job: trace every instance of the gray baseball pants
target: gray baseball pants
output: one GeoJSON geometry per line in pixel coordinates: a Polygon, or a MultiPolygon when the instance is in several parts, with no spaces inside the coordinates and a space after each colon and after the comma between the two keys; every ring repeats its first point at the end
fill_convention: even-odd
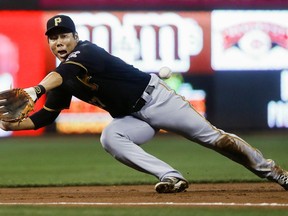
{"type": "Polygon", "coordinates": [[[153,138],[159,129],[163,129],[180,135],[192,141],[214,150],[236,162],[242,165],[262,178],[267,177],[272,175],[272,169],[275,165],[274,161],[269,159],[265,159],[259,150],[252,147],[246,142],[234,134],[224,132],[212,125],[191,106],[189,102],[169,88],[165,82],[160,79],[156,75],[152,75],[149,85],[156,87],[150,96],[144,92],[142,96],[147,102],[141,110],[123,118],[115,118],[104,130],[101,136],[101,143],[105,150],[122,163],[132,168],[155,176],[160,180],[167,176],[172,176],[185,179],[181,173],[166,163],[143,150],[140,146],[153,138]]]}

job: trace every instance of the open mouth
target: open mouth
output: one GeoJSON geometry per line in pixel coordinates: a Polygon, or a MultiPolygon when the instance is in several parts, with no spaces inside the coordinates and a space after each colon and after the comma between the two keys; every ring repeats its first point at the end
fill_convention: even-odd
{"type": "Polygon", "coordinates": [[[62,50],[57,52],[59,53],[57,54],[60,54],[60,56],[64,56],[68,53],[67,52],[66,50],[62,50]]]}
{"type": "Polygon", "coordinates": [[[59,58],[66,59],[68,56],[68,52],[65,50],[59,50],[58,53],[59,58]]]}

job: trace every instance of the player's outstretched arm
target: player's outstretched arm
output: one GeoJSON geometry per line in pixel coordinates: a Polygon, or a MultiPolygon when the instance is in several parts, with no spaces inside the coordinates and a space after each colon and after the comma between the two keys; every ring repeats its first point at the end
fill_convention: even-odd
{"type": "MultiPolygon", "coordinates": [[[[9,93],[5,92],[3,93],[2,102],[0,126],[0,129],[7,131],[26,130],[39,128],[39,125],[37,125],[37,128],[31,118],[27,117],[28,113],[33,110],[34,104],[33,102],[30,103],[32,107],[29,111],[25,112],[25,115],[17,116],[17,118],[14,118],[15,113],[24,113],[25,108],[20,108],[24,110],[17,110],[18,105],[16,106],[11,106],[16,102],[10,102],[9,93]],[[8,114],[13,117],[7,118],[7,117],[8,114]],[[7,109],[10,105],[12,108],[7,109]]],[[[22,100],[27,101],[26,98],[31,98],[28,100],[35,101],[41,97],[44,93],[53,89],[61,85],[63,81],[61,75],[56,72],[50,72],[39,84],[38,86],[28,88],[24,89],[24,90],[29,96],[22,100]]],[[[58,113],[48,115],[42,111],[36,116],[44,119],[40,126],[45,126],[44,121],[52,122],[49,120],[57,118],[58,113]]],[[[17,100],[21,99],[18,97],[13,97],[17,100]]],[[[17,89],[22,91],[23,89],[17,89]]]]}
{"type": "Polygon", "coordinates": [[[59,73],[55,72],[50,72],[39,84],[43,86],[47,92],[48,91],[49,91],[61,85],[63,81],[61,75],[59,73]]]}
{"type": "Polygon", "coordinates": [[[49,91],[61,85],[63,81],[61,75],[56,72],[50,72],[39,84],[39,85],[32,87],[23,89],[30,95],[30,96],[34,101],[34,102],[38,99],[44,94],[49,91]]]}

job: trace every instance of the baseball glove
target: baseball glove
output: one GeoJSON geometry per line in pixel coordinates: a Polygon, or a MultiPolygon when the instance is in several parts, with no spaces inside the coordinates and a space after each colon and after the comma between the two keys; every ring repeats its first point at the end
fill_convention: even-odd
{"type": "Polygon", "coordinates": [[[20,88],[16,88],[12,89],[0,92],[0,119],[1,121],[12,122],[20,122],[27,118],[29,113],[34,110],[34,102],[30,96],[24,89],[20,88]]]}

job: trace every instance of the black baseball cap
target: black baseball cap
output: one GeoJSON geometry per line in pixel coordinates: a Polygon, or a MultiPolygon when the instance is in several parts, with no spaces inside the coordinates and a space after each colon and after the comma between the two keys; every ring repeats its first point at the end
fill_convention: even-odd
{"type": "Polygon", "coordinates": [[[47,23],[47,29],[45,35],[49,36],[50,35],[57,32],[58,33],[63,33],[76,32],[76,30],[75,25],[73,21],[69,16],[63,15],[56,15],[48,20],[47,23]]]}

